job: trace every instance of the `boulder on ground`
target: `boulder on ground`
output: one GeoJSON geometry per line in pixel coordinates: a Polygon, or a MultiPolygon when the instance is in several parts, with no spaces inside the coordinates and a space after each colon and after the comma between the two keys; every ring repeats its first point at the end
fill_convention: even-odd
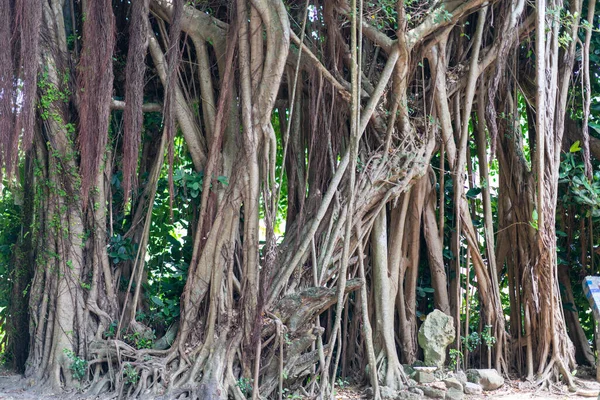
{"type": "Polygon", "coordinates": [[[463,389],[463,385],[457,378],[451,377],[443,380],[443,381],[448,388],[453,388],[461,391],[462,393],[463,389]]]}
{"type": "Polygon", "coordinates": [[[504,378],[494,369],[471,369],[467,371],[467,375],[468,381],[481,385],[484,391],[490,391],[495,390],[501,387],[504,383],[504,378]]]}
{"type": "Polygon", "coordinates": [[[470,382],[466,382],[464,386],[464,393],[468,395],[481,395],[483,391],[483,388],[478,384],[470,382]]]}
{"type": "Polygon", "coordinates": [[[455,373],[454,376],[463,386],[464,387],[467,382],[468,382],[466,374],[465,374],[462,370],[455,373]]]}
{"type": "Polygon", "coordinates": [[[455,340],[455,334],[454,321],[451,317],[436,309],[426,317],[425,321],[421,326],[418,333],[418,342],[424,353],[424,361],[427,366],[434,366],[439,368],[443,366],[446,358],[446,347],[455,340]]]}
{"type": "Polygon", "coordinates": [[[407,390],[412,393],[417,395],[421,397],[418,398],[422,398],[424,395],[424,393],[420,388],[416,387],[411,387],[407,390]]]}
{"type": "Polygon", "coordinates": [[[421,383],[430,383],[435,381],[435,378],[433,374],[428,372],[422,371],[417,371],[413,377],[416,382],[421,383]]]}
{"type": "Polygon", "coordinates": [[[445,392],[442,390],[426,386],[422,386],[419,388],[423,391],[425,396],[430,398],[439,399],[444,399],[445,397],[445,392]]]}
{"type": "Polygon", "coordinates": [[[455,388],[451,388],[446,392],[445,396],[445,400],[462,400],[464,399],[464,395],[462,390],[459,390],[455,388]]]}
{"type": "Polygon", "coordinates": [[[410,391],[401,391],[396,398],[398,400],[420,400],[422,397],[422,392],[420,395],[410,391]]]}
{"type": "MultiPolygon", "coordinates": [[[[398,395],[398,391],[386,386],[380,386],[379,389],[381,398],[384,399],[396,399],[398,395]]],[[[374,392],[372,387],[369,387],[364,390],[363,395],[365,398],[372,399],[374,396],[374,392]]]]}

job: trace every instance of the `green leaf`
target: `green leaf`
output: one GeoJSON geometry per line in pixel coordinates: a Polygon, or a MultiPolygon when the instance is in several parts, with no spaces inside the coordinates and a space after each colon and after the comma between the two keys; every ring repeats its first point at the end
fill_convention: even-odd
{"type": "Polygon", "coordinates": [[[476,198],[482,191],[482,189],[478,187],[473,187],[466,192],[466,197],[472,199],[476,198]]]}
{"type": "Polygon", "coordinates": [[[160,298],[156,296],[152,296],[151,299],[158,307],[164,307],[164,303],[160,298]]]}
{"type": "Polygon", "coordinates": [[[600,133],[600,124],[594,122],[590,122],[589,121],[588,126],[593,129],[597,132],[600,133]]]}
{"type": "Polygon", "coordinates": [[[175,246],[179,246],[180,244],[180,242],[174,237],[170,234],[166,236],[166,240],[172,245],[175,246]]]}
{"type": "Polygon", "coordinates": [[[532,213],[532,221],[531,219],[530,224],[534,229],[538,230],[538,213],[536,209],[534,209],[532,213]]]}
{"type": "Polygon", "coordinates": [[[228,183],[228,178],[225,176],[218,176],[217,179],[217,181],[221,183],[222,185],[227,186],[228,186],[229,182],[228,183]]]}
{"type": "Polygon", "coordinates": [[[571,145],[570,150],[569,148],[570,153],[574,153],[580,151],[581,149],[580,144],[580,140],[576,141],[571,145]]]}

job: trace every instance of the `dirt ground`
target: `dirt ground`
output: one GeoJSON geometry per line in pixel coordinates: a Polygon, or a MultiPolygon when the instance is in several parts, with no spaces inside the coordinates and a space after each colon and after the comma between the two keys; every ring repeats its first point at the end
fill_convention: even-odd
{"type": "MultiPolygon", "coordinates": [[[[575,380],[580,388],[577,393],[569,393],[566,387],[554,387],[552,392],[536,390],[530,383],[513,380],[506,380],[504,387],[492,392],[486,392],[479,396],[465,396],[466,400],[481,399],[526,400],[532,399],[537,400],[550,399],[554,400],[563,399],[576,400],[597,399],[600,391],[600,383],[585,377],[575,380]]],[[[93,398],[83,395],[75,390],[67,393],[54,393],[48,388],[41,388],[32,381],[28,381],[20,376],[3,370],[0,374],[0,400],[68,400],[97,399],[102,400],[103,398],[93,398]]],[[[337,389],[337,399],[354,400],[363,398],[361,389],[354,387],[349,387],[342,389],[337,389]]]]}

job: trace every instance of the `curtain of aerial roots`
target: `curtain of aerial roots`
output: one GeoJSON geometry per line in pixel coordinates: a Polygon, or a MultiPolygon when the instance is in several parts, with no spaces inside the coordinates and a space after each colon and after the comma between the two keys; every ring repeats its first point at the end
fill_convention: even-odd
{"type": "MultiPolygon", "coordinates": [[[[475,31],[469,34],[474,36],[470,54],[463,53],[461,43],[465,36],[461,31],[446,32],[430,50],[428,59],[431,64],[432,81],[435,89],[435,102],[432,106],[438,117],[443,145],[441,154],[453,174],[454,188],[453,209],[455,228],[451,248],[454,255],[450,268],[454,273],[450,283],[448,313],[454,317],[457,328],[457,338],[464,334],[459,325],[460,313],[463,308],[461,282],[459,278],[464,268],[468,271],[473,267],[475,274],[483,324],[492,326],[492,330],[498,341],[495,347],[494,366],[501,371],[507,371],[505,325],[499,295],[498,273],[495,261],[495,249],[493,239],[493,228],[489,192],[484,192],[484,229],[487,263],[481,253],[479,241],[472,222],[472,214],[463,191],[465,170],[470,132],[469,125],[473,110],[478,79],[485,76],[486,68],[496,60],[501,43],[511,43],[502,35],[495,37],[483,35],[483,26],[487,18],[493,17],[484,8],[478,14],[471,26],[476,25],[475,31]],[[447,79],[449,69],[457,69],[468,66],[469,73],[463,74],[458,83],[447,79]],[[460,254],[465,252],[462,243],[466,245],[472,265],[462,263],[460,254]],[[479,60],[480,47],[484,47],[486,56],[479,60]],[[459,51],[452,51],[455,45],[459,51]]],[[[481,163],[487,163],[485,136],[485,122],[481,117],[483,113],[481,109],[482,102],[477,100],[478,112],[479,130],[484,136],[478,139],[482,148],[481,163]]],[[[424,220],[425,226],[434,228],[435,216],[430,212],[431,204],[425,208],[424,220]]],[[[433,234],[426,229],[426,238],[431,249],[438,248],[433,234]]],[[[435,254],[430,254],[429,258],[432,275],[436,267],[435,254]]],[[[486,187],[485,182],[489,177],[481,171],[482,177],[481,186],[486,187]]],[[[436,304],[444,304],[439,299],[436,304]]],[[[442,174],[439,179],[446,179],[442,174]]],[[[474,126],[477,121],[471,120],[474,126]]],[[[443,197],[440,205],[444,204],[443,197]]],[[[440,212],[444,211],[441,205],[440,212]]]]}
{"type": "MultiPolygon", "coordinates": [[[[498,156],[500,167],[499,224],[498,255],[507,264],[511,306],[511,333],[515,341],[515,367],[530,379],[536,378],[538,383],[547,384],[549,379],[558,379],[560,375],[569,385],[573,385],[571,371],[574,366],[574,348],[567,335],[558,282],[558,272],[556,256],[555,215],[556,209],[557,179],[564,126],[567,91],[572,70],[576,44],[576,39],[559,52],[558,34],[576,38],[578,21],[562,28],[554,19],[546,18],[541,10],[542,16],[536,22],[535,42],[538,53],[537,65],[520,65],[519,49],[511,50],[510,62],[519,75],[519,85],[505,77],[500,78],[498,109],[514,117],[498,122],[498,156]],[[529,141],[534,144],[531,153],[531,168],[523,156],[524,150],[522,137],[508,134],[519,121],[518,96],[524,96],[528,105],[525,117],[529,122],[529,141]],[[509,249],[510,244],[516,241],[521,244],[516,252],[509,249]]],[[[576,15],[580,14],[581,2],[572,2],[569,10],[576,15]]],[[[547,7],[562,7],[562,3],[550,2],[547,7]]]]}
{"type": "MultiPolygon", "coordinates": [[[[228,392],[238,398],[245,395],[236,383],[242,376],[253,381],[252,396],[271,396],[283,386],[297,391],[308,376],[334,370],[346,348],[378,338],[375,347],[381,379],[391,387],[402,387],[403,375],[394,343],[393,304],[384,301],[399,283],[387,279],[386,203],[397,198],[417,178],[425,173],[434,143],[429,132],[407,130],[402,136],[403,146],[397,149],[395,137],[388,152],[370,150],[384,144],[374,136],[364,136],[357,149],[363,162],[353,187],[348,187],[349,150],[346,120],[349,96],[341,84],[311,68],[297,71],[285,66],[285,59],[275,55],[288,53],[288,20],[282,3],[273,8],[257,0],[250,5],[240,0],[236,5],[235,20],[220,31],[228,45],[210,49],[227,61],[219,66],[220,81],[214,125],[195,126],[196,132],[212,132],[206,135],[206,176],[230,175],[230,184],[220,193],[211,193],[209,178],[205,182],[192,259],[182,299],[182,315],[177,339],[165,356],[153,350],[141,356],[122,345],[120,356],[133,364],[141,378],[136,388],[126,388],[132,396],[148,390],[159,392],[164,389],[201,398],[225,397],[228,392]],[[347,341],[348,324],[361,325],[348,320],[348,311],[336,340],[331,327],[335,317],[330,308],[340,298],[358,300],[357,291],[365,289],[353,257],[342,285],[339,273],[345,231],[352,235],[345,240],[352,254],[358,247],[380,255],[372,264],[376,271],[376,328],[372,338],[355,334],[353,343],[347,341]],[[280,127],[289,126],[285,139],[289,201],[287,232],[282,243],[276,246],[272,230],[275,209],[269,208],[278,195],[274,183],[275,139],[270,117],[283,79],[295,96],[286,100],[297,108],[288,115],[280,111],[280,127]],[[260,195],[264,200],[268,239],[258,260],[258,216],[260,195]],[[355,201],[351,206],[341,195],[352,189],[355,201]],[[243,128],[243,147],[234,137],[240,124],[243,128]],[[317,131],[328,131],[326,146],[317,131]],[[239,77],[231,73],[236,59],[239,77]],[[340,113],[321,113],[317,110],[340,110],[340,113]],[[307,145],[308,164],[303,156],[307,145]],[[316,318],[325,311],[328,318],[316,318]],[[354,210],[349,220],[348,207],[354,210]]],[[[357,145],[374,113],[382,119],[376,108],[391,78],[399,55],[393,51],[381,65],[379,80],[373,77],[371,96],[357,120],[356,133],[357,145]]],[[[201,65],[208,46],[206,32],[194,30],[184,16],[182,26],[190,35],[201,65]]],[[[151,37],[149,49],[155,64],[162,62],[164,54],[151,37]]],[[[327,384],[321,384],[313,378],[305,390],[329,390],[327,384]]],[[[201,78],[202,101],[210,101],[208,81],[201,78]]],[[[177,117],[187,141],[189,125],[184,124],[186,109],[177,117]]],[[[168,18],[172,10],[167,3],[152,5],[168,18]]],[[[421,199],[431,184],[426,178],[418,191],[421,199]]],[[[421,210],[409,212],[418,230],[421,210]]],[[[394,218],[395,231],[401,233],[401,223],[394,218]]],[[[369,312],[366,302],[358,314],[369,312]]],[[[349,356],[340,361],[346,369],[349,356]]],[[[205,15],[187,8],[199,18],[205,15]]],[[[291,60],[313,55],[299,54],[291,60]]],[[[406,92],[406,82],[399,90],[406,92]]]]}

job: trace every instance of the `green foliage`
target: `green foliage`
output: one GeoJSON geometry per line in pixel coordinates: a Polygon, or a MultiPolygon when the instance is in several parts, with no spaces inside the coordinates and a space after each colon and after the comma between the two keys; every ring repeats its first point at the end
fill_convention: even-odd
{"type": "Polygon", "coordinates": [[[136,256],[138,249],[138,244],[132,242],[131,238],[125,238],[119,234],[114,235],[110,241],[109,252],[109,256],[112,260],[115,265],[121,262],[134,260],[136,256]]]}
{"type": "Polygon", "coordinates": [[[247,397],[251,395],[253,386],[253,379],[242,377],[241,377],[237,380],[236,385],[244,395],[245,396],[247,397]]]}
{"type": "Polygon", "coordinates": [[[130,363],[125,363],[123,369],[123,376],[125,384],[130,385],[136,385],[139,380],[139,375],[137,369],[130,363]]]}
{"type": "Polygon", "coordinates": [[[425,287],[417,286],[416,289],[417,296],[422,297],[426,297],[428,293],[431,294],[433,294],[435,290],[433,288],[429,287],[425,287]]]}
{"type": "MultiPolygon", "coordinates": [[[[58,102],[67,103],[69,102],[71,94],[68,89],[60,89],[50,80],[48,68],[46,67],[43,72],[39,75],[38,82],[38,87],[41,93],[38,104],[38,107],[40,111],[40,117],[44,120],[50,119],[61,124],[64,122],[61,115],[58,112],[54,111],[54,103],[58,102]]],[[[63,86],[68,87],[67,84],[70,76],[66,73],[63,76],[63,86]]]]}
{"type": "Polygon", "coordinates": [[[538,223],[539,217],[538,213],[536,209],[533,209],[532,214],[532,216],[530,222],[529,221],[530,226],[536,230],[538,230],[538,223]]]}
{"type": "Polygon", "coordinates": [[[282,391],[283,398],[288,399],[301,399],[304,397],[296,393],[292,393],[290,389],[288,388],[283,388],[282,391]]]}
{"type": "Polygon", "coordinates": [[[133,333],[126,334],[123,338],[125,341],[133,346],[137,349],[148,349],[152,348],[153,343],[156,338],[154,334],[150,335],[151,336],[138,332],[131,332],[133,333]]]}
{"type": "Polygon", "coordinates": [[[342,389],[348,387],[350,384],[350,380],[349,382],[348,378],[344,378],[338,377],[336,381],[336,386],[337,386],[342,389]]]}
{"type": "Polygon", "coordinates": [[[481,338],[484,344],[490,349],[495,345],[497,341],[496,337],[492,335],[491,331],[492,327],[491,325],[486,325],[484,330],[483,330],[481,334],[481,338]]]}
{"type": "Polygon", "coordinates": [[[87,374],[88,362],[84,359],[77,356],[73,351],[64,348],[64,352],[71,362],[69,366],[74,379],[81,381],[85,379],[87,374]]]}
{"type": "Polygon", "coordinates": [[[476,331],[471,332],[468,336],[461,336],[461,340],[463,344],[467,349],[470,352],[474,352],[481,343],[481,339],[479,335],[476,331]]]}
{"type": "Polygon", "coordinates": [[[111,339],[116,337],[116,333],[118,326],[118,321],[114,320],[116,321],[112,321],[110,325],[108,327],[103,336],[107,339],[111,339]]]}
{"type": "Polygon", "coordinates": [[[450,360],[449,365],[449,369],[454,370],[458,370],[459,367],[462,362],[463,357],[463,353],[457,349],[454,348],[449,350],[449,354],[450,360]]]}
{"type": "Polygon", "coordinates": [[[365,6],[366,6],[367,13],[370,17],[367,18],[371,24],[381,30],[386,30],[395,31],[397,28],[397,18],[396,1],[392,0],[381,0],[376,2],[366,2],[365,6]]]}
{"type": "Polygon", "coordinates": [[[585,175],[585,168],[583,163],[578,156],[579,150],[579,143],[575,142],[570,148],[570,152],[565,154],[560,166],[559,179],[559,183],[568,185],[566,190],[563,195],[563,201],[567,204],[573,202],[582,206],[587,206],[589,211],[594,218],[600,217],[600,171],[596,170],[590,182],[585,175]]]}
{"type": "Polygon", "coordinates": [[[203,185],[204,175],[203,171],[199,172],[195,172],[190,168],[180,168],[175,170],[173,174],[173,180],[178,186],[178,188],[182,188],[185,191],[189,191],[190,196],[195,199],[200,195],[203,185]]]}
{"type": "Polygon", "coordinates": [[[447,22],[451,20],[452,19],[452,15],[442,4],[442,6],[434,11],[434,23],[439,24],[443,22],[447,22]]]}
{"type": "MultiPolygon", "coordinates": [[[[25,313],[25,310],[11,310],[10,305],[17,303],[25,304],[29,289],[29,285],[17,296],[23,296],[19,299],[13,298],[13,283],[21,277],[26,276],[29,266],[18,261],[19,256],[17,244],[19,240],[23,218],[21,206],[17,204],[17,198],[22,197],[22,194],[14,188],[14,193],[5,186],[1,191],[0,200],[0,320],[6,321],[15,318],[21,318],[21,315],[11,315],[10,312],[25,313]]],[[[5,338],[6,333],[5,329],[0,329],[0,343],[6,343],[5,338]]],[[[10,358],[11,354],[0,354],[4,358],[10,358]]],[[[7,348],[1,347],[0,353],[7,351],[7,348]]]]}

